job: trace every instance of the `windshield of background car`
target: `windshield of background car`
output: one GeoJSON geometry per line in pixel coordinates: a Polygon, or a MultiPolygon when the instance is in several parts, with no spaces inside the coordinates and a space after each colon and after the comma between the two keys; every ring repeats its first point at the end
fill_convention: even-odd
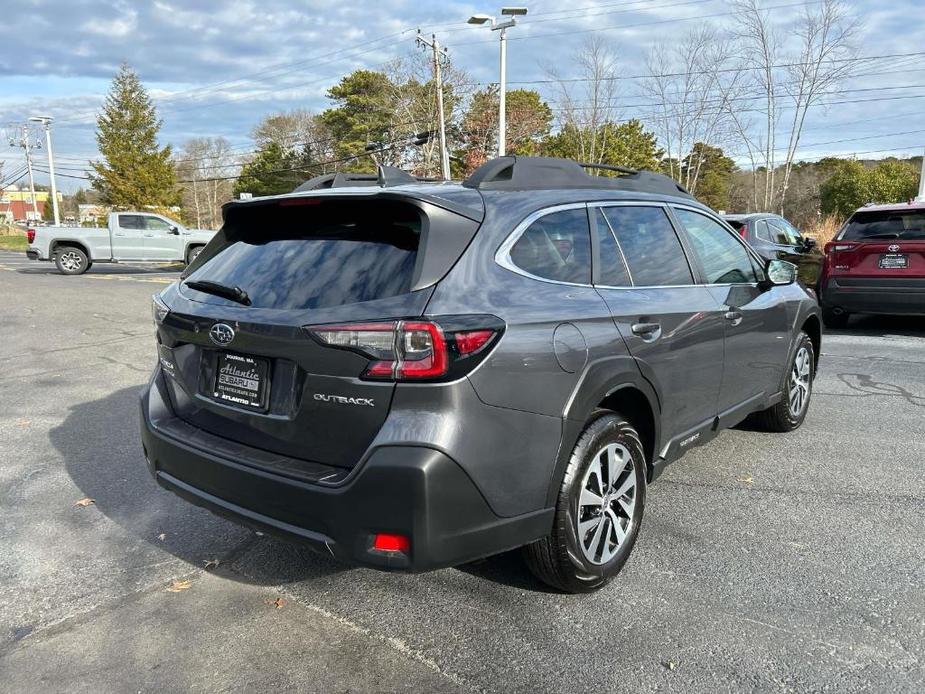
{"type": "Polygon", "coordinates": [[[925,209],[904,211],[900,210],[884,211],[860,211],[855,213],[848,222],[846,229],[841,238],[845,240],[890,239],[925,239],[925,209]]]}

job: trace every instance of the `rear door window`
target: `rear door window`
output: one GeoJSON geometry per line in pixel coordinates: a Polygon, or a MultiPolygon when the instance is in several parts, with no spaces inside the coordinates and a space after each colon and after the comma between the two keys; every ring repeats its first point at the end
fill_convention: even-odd
{"type": "Polygon", "coordinates": [[[593,213],[595,232],[598,241],[600,265],[598,273],[599,284],[611,287],[633,286],[622,252],[617,243],[609,224],[604,216],[603,211],[598,208],[593,213]]]}
{"type": "Polygon", "coordinates": [[[549,213],[536,220],[521,234],[509,252],[511,262],[519,268],[536,277],[555,281],[580,284],[591,284],[591,250],[587,211],[584,207],[549,213]]]}
{"type": "Polygon", "coordinates": [[[925,239],[925,209],[904,211],[900,210],[888,211],[858,211],[850,218],[842,238],[844,240],[858,240],[895,239],[918,240],[925,239]]]}
{"type": "Polygon", "coordinates": [[[692,273],[682,246],[664,208],[651,206],[615,206],[602,209],[619,244],[628,267],[634,286],[672,286],[693,284],[692,273]]]}
{"type": "Polygon", "coordinates": [[[143,217],[139,215],[127,215],[123,214],[118,216],[118,223],[120,228],[127,229],[131,229],[140,230],[144,228],[143,217]]]}
{"type": "Polygon", "coordinates": [[[688,234],[690,241],[703,269],[708,284],[735,284],[756,282],[757,278],[751,257],[743,244],[728,230],[716,221],[705,215],[690,210],[675,208],[675,212],[688,234]]]}
{"type": "MultiPolygon", "coordinates": [[[[322,203],[263,206],[234,210],[222,231],[225,241],[187,280],[204,280],[242,288],[256,308],[281,309],[312,309],[370,301],[408,293],[411,289],[422,229],[422,214],[414,205],[393,201],[326,201],[322,203]]],[[[220,297],[183,288],[201,302],[223,304],[233,303],[220,297]]]]}

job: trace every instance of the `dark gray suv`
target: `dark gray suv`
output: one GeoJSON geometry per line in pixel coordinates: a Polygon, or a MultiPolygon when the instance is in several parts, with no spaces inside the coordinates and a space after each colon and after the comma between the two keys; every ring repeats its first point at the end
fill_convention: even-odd
{"type": "Polygon", "coordinates": [[[178,282],[153,298],[159,362],[141,400],[142,437],[147,464],[158,483],[191,501],[253,527],[298,539],[345,561],[383,569],[419,571],[451,566],[520,546],[539,579],[566,591],[597,589],[621,569],[638,537],[648,486],[668,463],[751,415],[773,432],[798,428],[807,411],[820,345],[818,304],[795,279],[795,266],[781,260],[763,261],[732,230],[671,180],[656,174],[617,169],[595,177],[570,160],[507,157],[489,161],[462,183],[419,183],[403,172],[381,168],[378,177],[339,175],[310,180],[292,194],[228,203],[223,228],[178,282]]]}

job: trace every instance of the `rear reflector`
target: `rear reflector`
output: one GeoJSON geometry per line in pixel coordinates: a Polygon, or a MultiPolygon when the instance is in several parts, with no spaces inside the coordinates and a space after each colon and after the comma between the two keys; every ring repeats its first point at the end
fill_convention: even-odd
{"type": "Polygon", "coordinates": [[[387,533],[380,533],[375,536],[373,544],[373,549],[380,551],[409,553],[410,548],[410,540],[407,536],[387,533]]]}
{"type": "Polygon", "coordinates": [[[475,330],[477,331],[462,332],[456,333],[455,340],[458,350],[461,355],[466,355],[474,353],[483,347],[495,334],[493,330],[475,330]]]}

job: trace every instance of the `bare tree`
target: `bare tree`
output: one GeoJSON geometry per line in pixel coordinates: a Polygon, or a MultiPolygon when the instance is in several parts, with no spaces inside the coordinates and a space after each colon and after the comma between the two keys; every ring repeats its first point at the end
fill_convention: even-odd
{"type": "Polygon", "coordinates": [[[601,163],[607,148],[606,138],[610,136],[610,129],[603,127],[606,123],[613,123],[619,116],[617,104],[618,90],[618,60],[611,43],[596,35],[586,39],[574,55],[573,61],[578,67],[579,79],[566,79],[561,77],[557,67],[551,66],[546,67],[547,74],[555,81],[556,101],[558,105],[557,123],[560,131],[568,129],[577,139],[577,148],[581,159],[586,162],[601,163]]]}
{"type": "MultiPolygon", "coordinates": [[[[781,54],[781,43],[772,21],[771,13],[761,8],[760,0],[738,0],[733,3],[737,25],[737,42],[744,68],[748,70],[763,102],[761,109],[764,123],[762,135],[754,140],[760,150],[765,172],[763,193],[759,198],[757,168],[753,165],[753,180],[756,189],[754,195],[756,206],[769,211],[773,205],[776,168],[776,131],[781,112],[778,100],[778,73],[781,54]]],[[[750,137],[748,141],[750,147],[753,141],[750,137]]]]}
{"type": "Polygon", "coordinates": [[[642,82],[643,91],[654,100],[648,117],[666,150],[667,158],[666,166],[670,175],[689,190],[695,193],[703,162],[705,148],[694,148],[696,143],[706,143],[722,146],[729,142],[736,129],[730,118],[732,100],[741,86],[741,79],[736,71],[728,69],[732,62],[733,55],[728,43],[715,28],[705,25],[694,28],[680,39],[657,44],[646,57],[650,76],[642,82]]]}
{"type": "Polygon", "coordinates": [[[808,111],[824,96],[832,92],[840,82],[853,74],[856,69],[855,61],[849,59],[855,56],[854,40],[858,30],[857,20],[849,16],[844,5],[838,0],[823,0],[823,3],[807,4],[793,31],[800,42],[798,58],[787,70],[790,78],[788,95],[792,101],[793,113],[784,163],[783,179],[778,196],[778,203],[782,214],[785,203],[797,150],[808,111]]]}
{"type": "MultiPolygon", "coordinates": [[[[334,143],[331,134],[315,113],[305,109],[294,109],[290,111],[275,113],[266,117],[253,129],[252,134],[258,149],[262,149],[272,142],[278,145],[285,154],[309,153],[308,159],[320,162],[332,159],[334,155],[334,143]]],[[[327,167],[320,165],[319,173],[327,173],[327,167]]]]}
{"type": "Polygon", "coordinates": [[[178,178],[181,182],[183,207],[187,218],[195,221],[196,227],[216,229],[222,225],[221,206],[232,198],[232,181],[227,179],[237,166],[229,142],[223,138],[195,138],[187,141],[175,162],[178,178]]]}

